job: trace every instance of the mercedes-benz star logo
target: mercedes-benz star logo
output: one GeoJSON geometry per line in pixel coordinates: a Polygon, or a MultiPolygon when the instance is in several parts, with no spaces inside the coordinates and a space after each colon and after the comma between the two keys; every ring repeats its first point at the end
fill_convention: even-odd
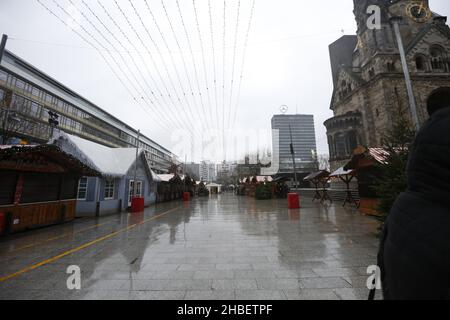
{"type": "Polygon", "coordinates": [[[282,105],[280,108],[280,110],[282,114],[286,114],[288,110],[289,109],[287,105],[282,105]]]}

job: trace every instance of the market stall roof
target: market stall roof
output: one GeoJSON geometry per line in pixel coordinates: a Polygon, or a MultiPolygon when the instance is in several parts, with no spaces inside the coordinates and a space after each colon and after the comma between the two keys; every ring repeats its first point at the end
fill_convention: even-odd
{"type": "Polygon", "coordinates": [[[276,182],[289,181],[289,178],[287,177],[281,176],[276,177],[274,180],[273,178],[273,182],[276,182]]]}
{"type": "Polygon", "coordinates": [[[222,187],[222,185],[214,183],[209,183],[211,184],[207,184],[206,187],[222,187]]]}
{"type": "Polygon", "coordinates": [[[344,167],[341,167],[331,174],[330,173],[330,177],[337,177],[349,175],[353,175],[355,170],[345,170],[344,167]]]}
{"type": "MultiPolygon", "coordinates": [[[[173,174],[161,174],[157,175],[160,180],[160,181],[165,182],[171,182],[169,181],[175,177],[175,175],[173,174]]],[[[181,180],[184,180],[185,176],[183,175],[181,175],[179,176],[181,180]]]]}
{"type": "MultiPolygon", "coordinates": [[[[136,159],[136,148],[111,148],[86,140],[76,136],[67,134],[59,131],[50,141],[50,144],[56,145],[66,152],[72,155],[89,166],[95,167],[103,176],[120,177],[125,176],[135,163],[136,159]]],[[[150,173],[151,177],[155,179],[156,175],[150,168],[148,161],[147,162],[147,169],[150,173]]],[[[144,153],[144,149],[139,149],[138,157],[143,157],[144,153]]],[[[158,182],[159,178],[155,181],[158,182]]]]}
{"type": "Polygon", "coordinates": [[[46,172],[46,167],[49,172],[76,172],[82,176],[99,176],[101,175],[95,166],[92,166],[81,161],[76,157],[64,151],[58,147],[53,145],[31,145],[26,146],[0,146],[0,169],[36,172],[46,172]]]}
{"type": "Polygon", "coordinates": [[[267,181],[268,182],[272,182],[273,180],[274,179],[270,176],[256,176],[257,182],[263,182],[267,181]]]}
{"type": "Polygon", "coordinates": [[[304,181],[318,180],[323,179],[329,177],[330,173],[329,172],[325,170],[320,170],[322,171],[314,172],[304,178],[304,181]]]}
{"type": "Polygon", "coordinates": [[[344,166],[344,170],[354,170],[359,168],[368,167],[373,165],[377,163],[385,163],[387,158],[390,155],[382,148],[370,148],[368,149],[362,149],[354,155],[350,161],[344,166]]]}

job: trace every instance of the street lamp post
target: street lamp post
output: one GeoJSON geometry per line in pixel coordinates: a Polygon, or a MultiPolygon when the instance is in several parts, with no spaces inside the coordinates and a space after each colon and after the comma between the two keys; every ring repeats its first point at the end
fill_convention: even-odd
{"type": "Polygon", "coordinates": [[[54,129],[59,126],[59,115],[54,112],[50,111],[48,111],[49,118],[48,122],[51,128],[50,140],[51,139],[54,137],[54,129]]]}
{"type": "Polygon", "coordinates": [[[134,171],[134,175],[133,194],[133,198],[136,198],[137,194],[137,172],[137,171],[139,152],[140,141],[141,133],[139,129],[137,135],[136,151],[135,162],[134,171]]]}
{"type": "Polygon", "coordinates": [[[8,36],[4,34],[2,37],[2,39],[0,43],[0,64],[2,60],[2,59],[5,49],[8,37],[8,36]]]}
{"type": "Polygon", "coordinates": [[[295,156],[295,151],[293,142],[293,138],[291,124],[289,124],[290,138],[291,143],[290,144],[290,149],[292,157],[293,166],[294,174],[294,187],[297,188],[297,174],[295,156]]]}
{"type": "Polygon", "coordinates": [[[396,37],[399,51],[406,84],[407,91],[409,99],[409,103],[414,124],[416,130],[418,131],[420,128],[420,124],[417,111],[417,106],[413,90],[412,83],[407,62],[406,57],[405,51],[401,34],[400,30],[399,23],[402,19],[401,17],[391,17],[390,20],[393,26],[395,35],[396,37]]]}

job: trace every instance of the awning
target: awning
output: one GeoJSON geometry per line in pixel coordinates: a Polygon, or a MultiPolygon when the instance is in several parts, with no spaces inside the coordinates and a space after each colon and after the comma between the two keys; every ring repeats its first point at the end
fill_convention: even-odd
{"type": "Polygon", "coordinates": [[[349,175],[353,175],[354,174],[354,170],[345,170],[344,167],[341,167],[331,174],[330,173],[330,177],[337,177],[349,175]]]}
{"type": "Polygon", "coordinates": [[[289,181],[289,178],[281,176],[277,177],[272,181],[277,183],[280,182],[285,181],[289,181]]]}
{"type": "Polygon", "coordinates": [[[157,175],[159,180],[162,182],[169,182],[173,177],[174,179],[174,175],[172,174],[159,174],[161,175],[157,175]]]}
{"type": "Polygon", "coordinates": [[[153,182],[159,183],[162,182],[161,178],[152,170],[150,168],[150,172],[153,182]]]}
{"type": "Polygon", "coordinates": [[[69,172],[74,172],[82,176],[89,176],[96,177],[101,176],[101,173],[94,167],[87,164],[70,154],[65,152],[58,147],[53,145],[35,145],[31,146],[0,146],[0,169],[5,170],[10,170],[34,172],[63,173],[60,171],[69,172]]]}
{"type": "Polygon", "coordinates": [[[323,170],[321,171],[320,171],[312,173],[304,178],[304,181],[319,180],[329,177],[330,173],[327,171],[323,170]]]}

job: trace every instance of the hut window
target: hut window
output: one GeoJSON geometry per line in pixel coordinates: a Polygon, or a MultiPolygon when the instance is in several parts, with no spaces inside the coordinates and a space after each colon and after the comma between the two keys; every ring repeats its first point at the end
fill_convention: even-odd
{"type": "Polygon", "coordinates": [[[58,198],[60,191],[60,180],[61,176],[56,174],[34,173],[29,173],[24,175],[24,181],[22,195],[20,203],[37,203],[41,202],[54,201],[58,200],[58,198]]]}
{"type": "Polygon", "coordinates": [[[87,197],[88,179],[84,177],[79,179],[78,192],[77,199],[80,200],[86,200],[87,198],[87,197]]]}
{"type": "Polygon", "coordinates": [[[112,179],[109,179],[105,180],[105,192],[104,196],[105,200],[110,200],[114,199],[115,187],[115,181],[112,179]]]}

